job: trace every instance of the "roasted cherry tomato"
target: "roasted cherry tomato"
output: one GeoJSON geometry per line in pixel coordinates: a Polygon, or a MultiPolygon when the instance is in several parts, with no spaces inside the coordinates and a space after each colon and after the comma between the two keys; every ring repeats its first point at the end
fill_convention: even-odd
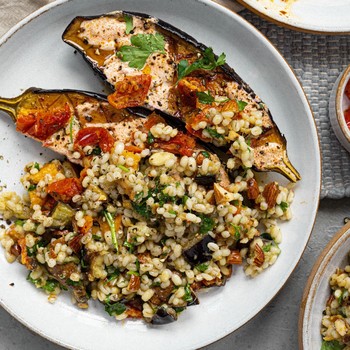
{"type": "Polygon", "coordinates": [[[158,147],[168,152],[185,156],[192,156],[196,144],[195,140],[191,137],[182,133],[183,132],[179,132],[176,136],[172,138],[168,141],[161,141],[157,139],[154,144],[154,147],[158,147]]]}
{"type": "Polygon", "coordinates": [[[350,100],[350,80],[349,80],[345,88],[345,94],[350,100]]]}
{"type": "Polygon", "coordinates": [[[82,193],[83,189],[83,188],[79,179],[75,178],[67,178],[65,179],[56,181],[48,185],[47,189],[47,193],[51,195],[55,200],[67,203],[71,201],[74,196],[82,193]]]}
{"type": "Polygon", "coordinates": [[[350,129],[350,108],[348,109],[344,112],[344,115],[345,121],[346,123],[348,128],[350,129]]]}
{"type": "Polygon", "coordinates": [[[63,110],[58,110],[46,112],[42,112],[36,111],[27,115],[23,114],[19,114],[16,124],[16,129],[21,132],[32,136],[40,140],[45,140],[51,136],[62,128],[66,126],[71,116],[71,112],[69,107],[67,104],[63,110]]]}
{"type": "Polygon", "coordinates": [[[110,151],[113,146],[115,141],[113,137],[106,129],[99,127],[87,127],[89,128],[84,128],[80,130],[77,134],[74,144],[74,149],[84,148],[86,146],[99,146],[104,153],[110,151]]]}
{"type": "Polygon", "coordinates": [[[142,74],[135,76],[126,76],[123,80],[116,83],[115,88],[115,92],[108,96],[108,100],[111,105],[117,109],[120,109],[130,107],[134,107],[139,106],[143,104],[145,100],[152,80],[151,75],[147,74],[142,74]]]}
{"type": "Polygon", "coordinates": [[[195,108],[197,104],[197,92],[204,91],[205,89],[203,85],[201,83],[199,78],[195,78],[189,77],[191,78],[185,78],[180,80],[177,86],[177,90],[179,94],[181,101],[185,106],[189,106],[195,108]]]}

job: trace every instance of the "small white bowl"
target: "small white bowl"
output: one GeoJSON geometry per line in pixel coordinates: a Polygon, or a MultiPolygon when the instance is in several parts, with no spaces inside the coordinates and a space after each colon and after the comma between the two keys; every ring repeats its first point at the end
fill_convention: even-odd
{"type": "Polygon", "coordinates": [[[350,250],[350,221],[341,229],[335,235],[322,252],[315,263],[307,282],[304,292],[301,304],[301,308],[299,318],[299,350],[320,350],[322,345],[321,326],[321,322],[323,315],[323,311],[326,307],[326,303],[330,295],[329,279],[338,267],[344,268],[348,263],[348,254],[350,250]]]}
{"type": "Polygon", "coordinates": [[[349,98],[345,94],[345,88],[347,84],[350,79],[350,64],[339,77],[336,82],[333,88],[329,104],[329,111],[330,121],[333,129],[339,141],[346,150],[350,153],[350,130],[346,123],[344,113],[350,106],[350,102],[349,98]]]}

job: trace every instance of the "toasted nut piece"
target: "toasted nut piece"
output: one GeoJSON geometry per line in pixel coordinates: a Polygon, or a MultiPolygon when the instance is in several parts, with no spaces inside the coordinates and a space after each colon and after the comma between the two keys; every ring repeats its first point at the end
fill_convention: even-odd
{"type": "Polygon", "coordinates": [[[242,256],[240,254],[239,250],[232,250],[230,254],[227,258],[227,263],[230,264],[238,264],[236,265],[242,264],[242,256]]]}
{"type": "Polygon", "coordinates": [[[258,197],[259,193],[259,188],[257,182],[254,178],[252,178],[247,181],[247,195],[248,199],[254,200],[258,197]]]}
{"type": "Polygon", "coordinates": [[[216,204],[220,204],[229,202],[233,200],[234,200],[234,194],[226,190],[218,184],[216,183],[214,183],[214,194],[216,202],[216,204]]]}
{"type": "Polygon", "coordinates": [[[257,267],[261,267],[263,265],[265,258],[264,252],[258,244],[255,244],[254,251],[255,254],[254,263],[257,267]]]}
{"type": "Polygon", "coordinates": [[[280,191],[277,184],[275,182],[271,182],[265,186],[263,193],[263,195],[265,198],[268,208],[271,208],[275,206],[277,197],[280,191]]]}
{"type": "Polygon", "coordinates": [[[127,288],[128,291],[135,292],[140,288],[140,277],[133,274],[132,274],[128,285],[127,288]]]}

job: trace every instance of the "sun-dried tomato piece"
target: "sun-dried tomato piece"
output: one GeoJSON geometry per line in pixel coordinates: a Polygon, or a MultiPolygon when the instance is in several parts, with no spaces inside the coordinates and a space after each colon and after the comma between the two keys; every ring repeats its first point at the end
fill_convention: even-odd
{"type": "Polygon", "coordinates": [[[55,133],[61,129],[66,126],[71,116],[71,112],[67,103],[64,108],[65,109],[45,112],[43,111],[36,111],[32,113],[26,114],[19,114],[17,120],[16,125],[16,129],[21,132],[29,135],[43,141],[47,139],[55,133]]]}
{"type": "Polygon", "coordinates": [[[69,203],[75,195],[81,194],[83,190],[83,188],[79,179],[75,178],[67,178],[65,179],[59,180],[52,183],[48,185],[47,189],[47,193],[51,195],[55,200],[60,201],[65,203],[69,203]]]}
{"type": "Polygon", "coordinates": [[[196,144],[195,140],[191,137],[181,132],[177,132],[179,133],[174,137],[167,141],[156,140],[153,146],[157,148],[157,147],[160,148],[165,151],[175,154],[177,154],[185,156],[192,156],[196,144]]]}
{"type": "Polygon", "coordinates": [[[101,127],[88,127],[80,130],[77,134],[74,144],[74,149],[84,148],[86,146],[99,146],[103,152],[109,152],[113,146],[115,141],[112,135],[105,129],[101,127]]]}
{"type": "Polygon", "coordinates": [[[123,80],[116,83],[115,88],[115,92],[108,96],[108,100],[111,105],[117,109],[120,109],[130,107],[134,107],[139,106],[143,104],[145,100],[152,80],[151,75],[147,74],[140,74],[142,75],[130,76],[126,76],[123,80]]]}

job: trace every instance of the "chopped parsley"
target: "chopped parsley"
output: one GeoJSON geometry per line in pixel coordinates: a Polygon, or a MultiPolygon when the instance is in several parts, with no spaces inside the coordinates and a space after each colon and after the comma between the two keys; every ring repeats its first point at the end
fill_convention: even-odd
{"type": "Polygon", "coordinates": [[[112,303],[110,300],[110,299],[109,295],[106,299],[105,304],[105,311],[111,316],[119,315],[126,311],[126,307],[123,303],[119,302],[112,303]]]}
{"type": "Polygon", "coordinates": [[[92,155],[101,155],[102,151],[100,147],[98,146],[96,146],[91,152],[92,155]]]}
{"type": "Polygon", "coordinates": [[[186,284],[185,288],[183,289],[185,289],[185,293],[183,297],[183,300],[187,302],[192,302],[193,300],[192,294],[189,284],[186,284]]]}
{"type": "Polygon", "coordinates": [[[181,60],[178,65],[178,81],[180,80],[194,71],[200,69],[208,70],[212,70],[219,66],[225,64],[226,60],[226,56],[223,52],[216,61],[212,48],[206,48],[204,52],[202,53],[202,57],[196,61],[191,64],[189,64],[187,60],[181,60]]]}
{"type": "Polygon", "coordinates": [[[102,237],[94,234],[93,233],[92,238],[97,241],[101,241],[102,239],[102,237]]]}
{"type": "Polygon", "coordinates": [[[205,234],[212,230],[214,228],[215,224],[214,220],[211,218],[204,215],[199,215],[201,219],[200,227],[199,228],[199,233],[201,234],[205,234]]]}
{"type": "Polygon", "coordinates": [[[182,204],[185,205],[186,205],[186,203],[189,198],[187,195],[184,195],[182,198],[182,204]]]}
{"type": "Polygon", "coordinates": [[[196,92],[196,94],[200,103],[205,104],[212,104],[215,100],[213,96],[211,95],[209,91],[207,92],[196,92]]]}
{"type": "Polygon", "coordinates": [[[131,271],[131,270],[126,273],[129,275],[141,276],[140,275],[138,271],[131,271]]]}
{"type": "Polygon", "coordinates": [[[47,283],[41,288],[44,290],[50,293],[54,291],[55,289],[57,289],[55,288],[60,286],[60,283],[57,281],[53,279],[49,279],[45,282],[47,283]]]}
{"type": "Polygon", "coordinates": [[[186,309],[186,307],[173,307],[173,309],[174,309],[176,313],[180,313],[186,309]]]}
{"type": "Polygon", "coordinates": [[[122,46],[116,54],[124,62],[129,62],[129,67],[135,68],[141,70],[144,66],[147,60],[150,55],[157,52],[164,53],[165,46],[165,42],[164,38],[161,34],[157,33],[155,34],[141,34],[133,35],[130,40],[132,46],[122,46]]]}
{"type": "Polygon", "coordinates": [[[82,281],[80,280],[78,281],[74,281],[69,278],[66,280],[66,284],[70,286],[80,286],[82,285],[82,281]]]}
{"type": "Polygon", "coordinates": [[[264,232],[266,233],[263,233],[259,236],[262,238],[269,240],[273,240],[272,236],[268,233],[264,232]]]}
{"type": "Polygon", "coordinates": [[[126,241],[123,244],[123,246],[127,248],[130,253],[133,253],[135,248],[135,245],[133,243],[126,241]]]}
{"type": "Polygon", "coordinates": [[[40,170],[40,167],[39,163],[35,162],[33,167],[38,170],[40,170]]]}
{"type": "Polygon", "coordinates": [[[151,144],[155,142],[155,139],[152,133],[149,131],[148,133],[147,140],[148,144],[151,144]]]}
{"type": "Polygon", "coordinates": [[[210,158],[210,156],[209,152],[205,151],[201,151],[201,154],[206,158],[210,158]]]}
{"type": "Polygon", "coordinates": [[[195,266],[196,269],[201,272],[205,272],[208,268],[209,265],[207,263],[203,263],[201,264],[197,264],[199,265],[195,266]]]}
{"type": "Polygon", "coordinates": [[[21,220],[19,219],[15,221],[15,225],[19,226],[23,226],[25,222],[25,220],[21,220]]]}
{"type": "Polygon", "coordinates": [[[264,245],[262,249],[264,252],[269,252],[271,249],[272,243],[267,243],[269,244],[264,245]]]}
{"type": "Polygon", "coordinates": [[[337,341],[338,340],[327,341],[323,340],[321,348],[321,350],[340,350],[344,348],[345,346],[345,344],[342,344],[337,341]]]}
{"type": "Polygon", "coordinates": [[[289,206],[288,203],[282,201],[280,204],[280,206],[283,212],[285,212],[289,206]]]}
{"type": "Polygon", "coordinates": [[[240,226],[235,225],[231,224],[231,225],[234,229],[235,233],[234,234],[235,239],[238,240],[241,238],[241,231],[242,227],[240,226]]]}
{"type": "Polygon", "coordinates": [[[133,27],[133,19],[132,17],[128,15],[124,15],[124,20],[126,24],[126,28],[125,32],[126,34],[130,34],[130,33],[133,29],[134,25],[133,27]]]}
{"type": "Polygon", "coordinates": [[[32,184],[28,187],[28,191],[34,191],[36,189],[36,185],[32,184]]]}
{"type": "Polygon", "coordinates": [[[238,100],[236,101],[240,112],[244,110],[244,109],[248,103],[244,101],[240,100],[238,100]]]}
{"type": "Polygon", "coordinates": [[[225,137],[221,134],[220,134],[214,129],[207,127],[203,130],[206,130],[211,137],[214,138],[218,139],[219,138],[223,138],[225,137]]]}

